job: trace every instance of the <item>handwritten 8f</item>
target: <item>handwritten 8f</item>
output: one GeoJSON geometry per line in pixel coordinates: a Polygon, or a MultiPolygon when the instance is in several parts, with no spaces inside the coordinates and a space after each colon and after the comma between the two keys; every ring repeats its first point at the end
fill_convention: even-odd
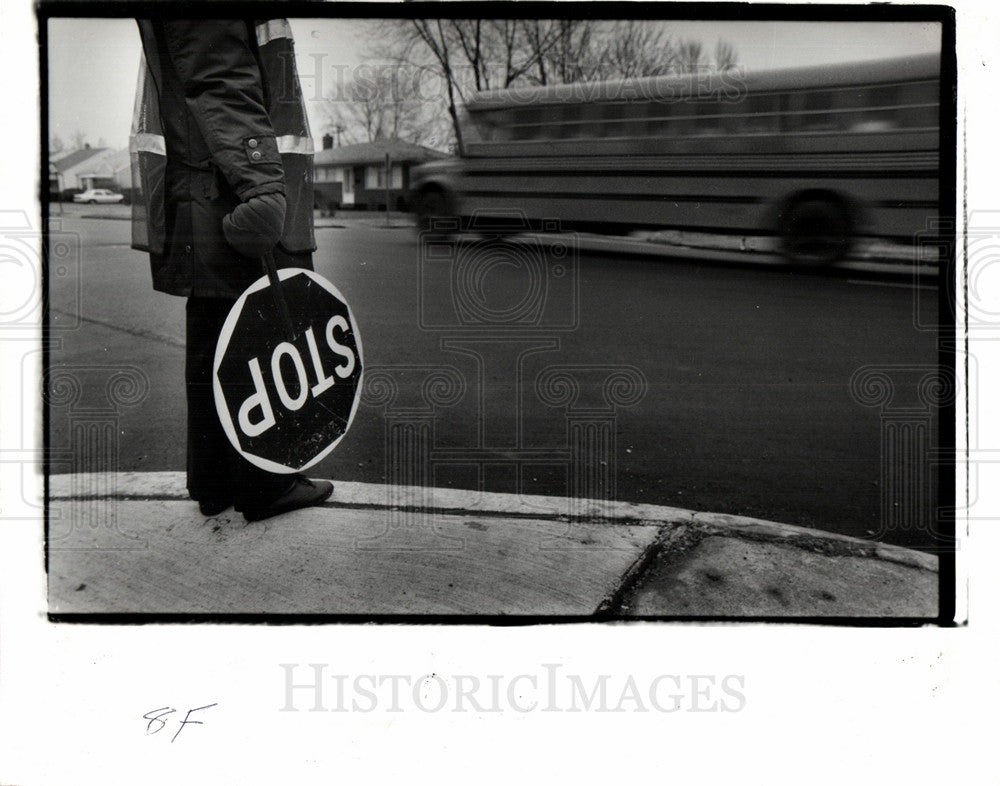
{"type": "MultiPolygon", "coordinates": [[[[162,707],[143,714],[143,719],[148,721],[146,728],[146,735],[151,736],[164,730],[167,726],[169,721],[164,719],[178,711],[174,708],[168,707],[162,707]]],[[[187,710],[184,719],[180,720],[176,731],[171,739],[171,744],[175,741],[186,725],[203,725],[203,721],[190,719],[192,715],[217,706],[217,703],[187,710]]]]}

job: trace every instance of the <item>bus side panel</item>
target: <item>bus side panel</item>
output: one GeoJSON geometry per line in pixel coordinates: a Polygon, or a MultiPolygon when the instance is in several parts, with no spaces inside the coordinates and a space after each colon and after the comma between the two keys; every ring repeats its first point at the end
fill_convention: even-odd
{"type": "Polygon", "coordinates": [[[911,172],[908,178],[896,172],[839,172],[834,175],[796,176],[726,176],[708,171],[695,177],[686,173],[628,174],[581,173],[574,176],[535,169],[532,174],[504,174],[476,169],[473,164],[462,179],[461,214],[498,215],[520,214],[531,220],[554,219],[573,226],[618,224],[635,229],[665,228],[755,234],[781,233],[779,207],[800,193],[823,192],[839,197],[854,212],[856,234],[909,239],[937,216],[939,188],[936,172],[911,172]]]}

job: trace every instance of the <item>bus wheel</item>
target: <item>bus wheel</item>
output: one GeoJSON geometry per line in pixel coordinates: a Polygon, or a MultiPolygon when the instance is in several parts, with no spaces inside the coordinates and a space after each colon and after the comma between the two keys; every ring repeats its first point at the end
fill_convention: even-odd
{"type": "Polygon", "coordinates": [[[427,239],[442,240],[450,239],[458,230],[458,223],[445,192],[439,188],[430,188],[420,193],[416,206],[418,231],[427,239]]]}
{"type": "Polygon", "coordinates": [[[801,199],[795,202],[786,210],[784,215],[781,247],[783,255],[795,265],[812,266],[833,264],[845,258],[852,244],[851,222],[845,205],[828,198],[817,197],[801,199]]]}

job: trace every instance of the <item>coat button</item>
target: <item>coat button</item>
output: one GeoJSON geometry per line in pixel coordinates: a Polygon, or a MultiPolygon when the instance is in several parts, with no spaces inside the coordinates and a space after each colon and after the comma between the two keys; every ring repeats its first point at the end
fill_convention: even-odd
{"type": "Polygon", "coordinates": [[[185,245],[184,250],[185,253],[191,253],[192,251],[192,246],[190,245],[185,245]]]}
{"type": "Polygon", "coordinates": [[[259,160],[261,157],[261,152],[259,151],[255,151],[251,154],[251,158],[254,160],[259,160]]]}
{"type": "Polygon", "coordinates": [[[250,138],[247,143],[250,148],[255,148],[258,146],[258,142],[256,139],[250,138]]]}

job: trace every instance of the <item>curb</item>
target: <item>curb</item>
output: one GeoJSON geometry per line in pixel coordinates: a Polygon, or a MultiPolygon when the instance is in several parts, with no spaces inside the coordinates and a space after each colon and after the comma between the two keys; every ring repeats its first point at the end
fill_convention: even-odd
{"type": "MultiPolygon", "coordinates": [[[[787,260],[776,252],[756,243],[748,243],[745,248],[734,248],[727,241],[729,236],[720,236],[717,242],[687,242],[657,233],[634,236],[617,236],[595,235],[582,232],[573,234],[581,248],[596,253],[614,253],[663,258],[680,258],[717,263],[744,263],[775,267],[787,267],[787,260]]],[[[925,281],[939,277],[939,269],[933,266],[915,265],[909,260],[897,258],[890,262],[878,262],[873,252],[862,257],[849,259],[837,264],[836,268],[845,271],[883,275],[903,275],[925,281]]],[[[346,229],[356,225],[378,229],[415,230],[417,225],[412,222],[393,223],[387,226],[376,218],[351,217],[332,217],[315,219],[314,229],[346,229]]],[[[559,240],[560,235],[526,233],[509,239],[513,242],[530,242],[545,245],[557,242],[565,244],[565,239],[559,240]]],[[[72,218],[131,221],[131,215],[105,214],[80,214],[72,218]]]]}
{"type": "MultiPolygon", "coordinates": [[[[488,516],[600,523],[611,526],[630,525],[661,526],[667,531],[678,527],[693,528],[707,535],[718,535],[770,542],[831,554],[865,557],[935,572],[939,571],[938,556],[903,547],[805,527],[760,519],[639,503],[602,501],[551,496],[513,494],[430,487],[396,486],[334,480],[334,496],[321,507],[431,511],[443,514],[472,514],[488,516]]],[[[54,499],[188,499],[185,472],[148,472],[54,474],[49,476],[49,498],[54,499]]]]}
{"type": "Polygon", "coordinates": [[[99,219],[108,220],[131,221],[131,216],[127,215],[123,215],[111,214],[107,215],[89,214],[81,214],[77,216],[72,216],[73,218],[84,219],[99,219]]]}
{"type": "MultiPolygon", "coordinates": [[[[582,232],[573,234],[581,249],[594,253],[616,253],[642,257],[665,258],[678,258],[715,263],[737,263],[782,268],[789,268],[787,259],[778,253],[760,247],[730,248],[725,243],[690,245],[649,237],[614,236],[598,235],[582,232]]],[[[915,265],[908,261],[881,262],[866,258],[856,258],[852,257],[832,266],[834,270],[883,275],[891,275],[928,280],[939,276],[938,268],[922,265],[915,265]]],[[[545,245],[556,243],[565,244],[565,235],[526,234],[509,239],[515,243],[520,236],[522,242],[530,238],[530,242],[545,245]]]]}

